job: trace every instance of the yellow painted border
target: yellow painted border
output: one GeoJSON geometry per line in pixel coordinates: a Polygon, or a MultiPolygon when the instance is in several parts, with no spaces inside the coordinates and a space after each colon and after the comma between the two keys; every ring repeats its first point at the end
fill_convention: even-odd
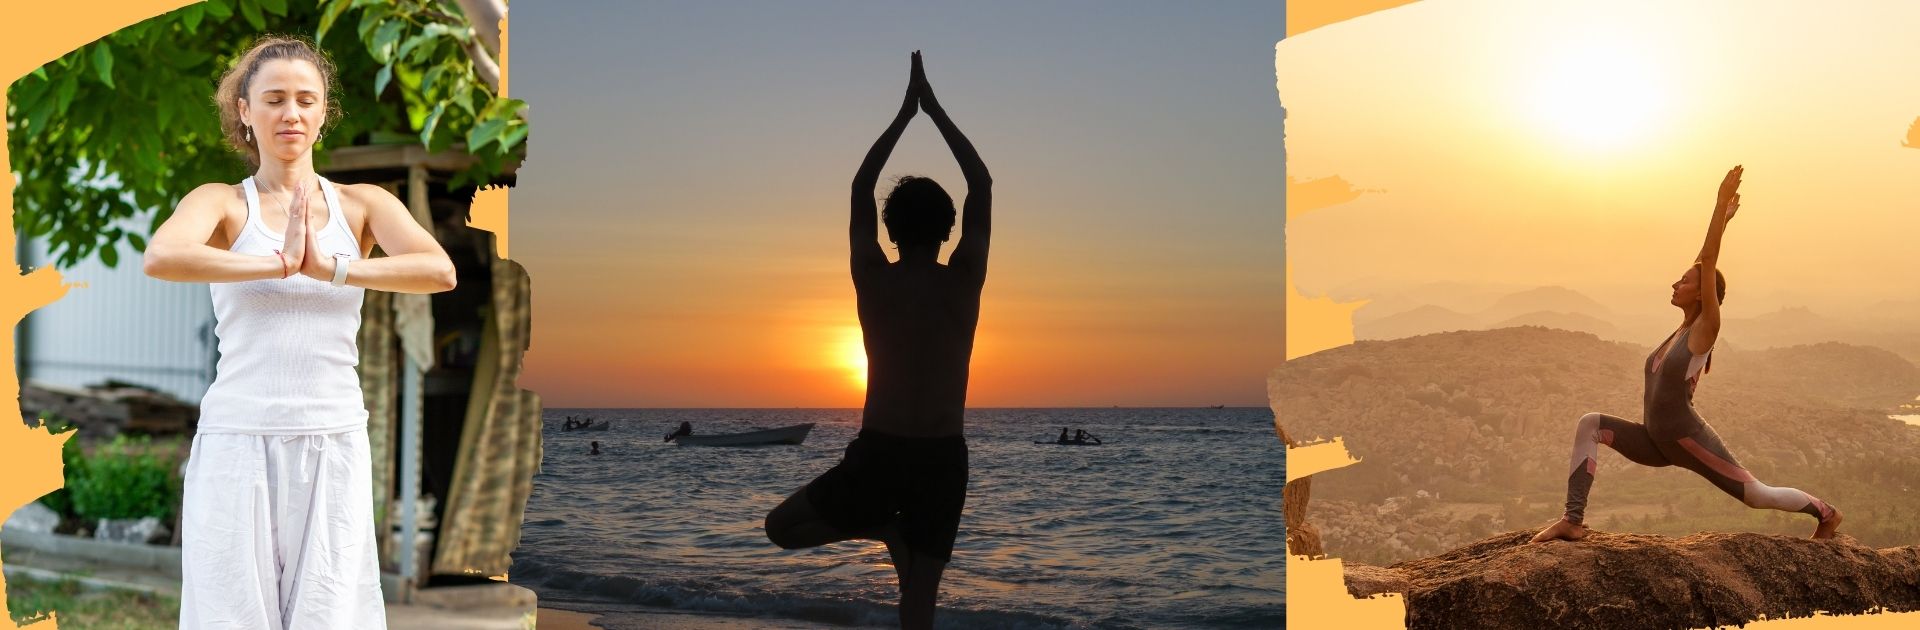
{"type": "MultiPolygon", "coordinates": [[[[1301,629],[1338,627],[1350,630],[1404,629],[1404,601],[1394,594],[1359,601],[1349,595],[1345,587],[1340,560],[1333,558],[1312,559],[1288,554],[1286,583],[1288,627],[1301,629]]],[[[1289,359],[1353,343],[1352,314],[1362,303],[1338,303],[1331,299],[1301,295],[1292,283],[1292,259],[1286,263],[1286,327],[1284,356],[1289,359]]],[[[1287,37],[1374,12],[1408,4],[1417,0],[1292,0],[1287,3],[1287,37]]],[[[1764,630],[1847,630],[1920,628],[1920,612],[1849,616],[1827,616],[1751,623],[1746,627],[1764,630]]],[[[1347,452],[1340,437],[1331,441],[1290,447],[1287,453],[1288,481],[1357,463],[1347,452]]],[[[1286,193],[1289,217],[1352,198],[1342,182],[1288,180],[1286,193]]],[[[1908,139],[1909,145],[1920,149],[1920,119],[1912,129],[1889,129],[1890,140],[1908,139]]],[[[1272,400],[1277,426],[1284,425],[1285,400],[1272,400]]],[[[1313,512],[1309,503],[1308,521],[1313,512]]]]}
{"type": "MultiPolygon", "coordinates": [[[[188,0],[71,0],[63,2],[9,2],[0,14],[0,86],[9,85],[32,70],[116,30],[190,4],[188,0]]],[[[8,421],[0,423],[0,490],[0,510],[7,514],[62,486],[61,449],[68,435],[57,436],[8,421]]],[[[0,400],[17,401],[19,396],[13,332],[26,314],[63,297],[69,288],[55,269],[46,266],[28,273],[0,273],[0,321],[9,322],[8,332],[0,341],[9,359],[0,368],[0,400]]],[[[473,212],[477,227],[497,232],[501,257],[506,257],[508,204],[506,189],[492,189],[478,194],[473,212]]],[[[16,254],[17,236],[13,230],[13,177],[0,177],[0,214],[9,228],[0,235],[0,259],[7,270],[20,269],[16,254]]],[[[56,630],[57,616],[23,626],[14,625],[10,617],[0,620],[0,627],[7,625],[38,630],[56,630]]],[[[506,23],[503,19],[501,67],[503,93],[507,86],[506,23]]],[[[0,164],[10,164],[4,127],[0,127],[0,164]]],[[[0,608],[6,608],[4,576],[0,576],[0,608]]],[[[5,110],[5,90],[0,88],[0,113],[5,110]]]]}

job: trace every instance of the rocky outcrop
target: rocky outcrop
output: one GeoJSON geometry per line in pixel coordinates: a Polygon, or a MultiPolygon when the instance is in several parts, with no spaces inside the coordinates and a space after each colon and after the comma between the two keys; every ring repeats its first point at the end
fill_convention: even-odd
{"type": "MultiPolygon", "coordinates": [[[[1283,514],[1289,554],[1313,557],[1318,557],[1324,554],[1318,530],[1306,521],[1307,508],[1311,489],[1311,476],[1286,483],[1283,489],[1283,514]]],[[[1277,422],[1276,428],[1283,443],[1290,448],[1298,445],[1277,422]]],[[[1276,413],[1276,418],[1282,417],[1276,413]]]]}
{"type": "Polygon", "coordinates": [[[1350,564],[1345,572],[1349,591],[1358,597],[1388,592],[1404,593],[1408,628],[1695,628],[1742,624],[1762,618],[1811,615],[1920,610],[1920,545],[1873,550],[1846,536],[1824,541],[1751,533],[1701,533],[1682,537],[1594,532],[1582,541],[1527,544],[1533,532],[1515,530],[1438,555],[1382,567],[1350,564]]]}

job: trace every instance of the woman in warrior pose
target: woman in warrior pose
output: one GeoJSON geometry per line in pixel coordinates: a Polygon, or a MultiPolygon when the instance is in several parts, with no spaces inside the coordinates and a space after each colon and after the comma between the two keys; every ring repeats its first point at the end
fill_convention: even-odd
{"type": "Polygon", "coordinates": [[[333,68],[326,58],[303,41],[268,37],[254,44],[221,79],[216,97],[224,136],[256,169],[240,184],[208,183],[189,192],[151,239],[142,263],[148,276],[176,282],[209,283],[220,353],[216,379],[205,394],[185,473],[180,628],[375,629],[386,627],[374,527],[371,462],[366,424],[368,416],[357,373],[357,336],[364,290],[430,294],[454,288],[456,270],[443,249],[394,196],[376,185],[334,185],[313,171],[313,146],[333,110],[333,68]],[[376,241],[388,256],[366,260],[376,241]]]}
{"type": "Polygon", "coordinates": [[[1720,305],[1726,293],[1725,279],[1716,266],[1725,229],[1739,207],[1738,187],[1743,169],[1737,166],[1728,172],[1720,187],[1705,242],[1695,263],[1673,285],[1671,303],[1683,311],[1682,325],[1648,357],[1644,367],[1644,424],[1601,413],[1588,413],[1580,419],[1574,437],[1564,518],[1538,533],[1532,543],[1557,539],[1578,540],[1588,534],[1583,522],[1586,499],[1594,479],[1598,446],[1605,444],[1637,464],[1658,467],[1677,465],[1703,476],[1721,490],[1751,507],[1802,512],[1817,519],[1815,539],[1831,538],[1842,520],[1840,511],[1806,492],[1791,488],[1768,486],[1738,464],[1709,424],[1693,408],[1693,391],[1710,364],[1710,354],[1720,329],[1720,305]]]}

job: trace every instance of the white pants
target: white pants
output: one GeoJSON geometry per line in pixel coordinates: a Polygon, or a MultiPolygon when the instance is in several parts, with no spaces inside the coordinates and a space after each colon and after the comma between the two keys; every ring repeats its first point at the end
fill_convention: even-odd
{"type": "Polygon", "coordinates": [[[180,627],[184,629],[312,630],[335,629],[382,629],[386,627],[374,525],[370,452],[365,429],[321,435],[200,434],[195,436],[185,475],[182,519],[183,553],[180,627]]]}

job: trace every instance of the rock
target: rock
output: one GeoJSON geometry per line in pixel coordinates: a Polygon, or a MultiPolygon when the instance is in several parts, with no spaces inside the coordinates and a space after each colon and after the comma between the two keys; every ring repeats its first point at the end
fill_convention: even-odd
{"type": "Polygon", "coordinates": [[[1357,596],[1389,592],[1405,593],[1408,628],[1525,628],[1712,627],[1789,616],[1920,610],[1920,545],[1873,550],[1845,535],[1824,541],[1751,533],[1701,533],[1679,538],[1594,531],[1582,541],[1529,544],[1531,530],[1499,534],[1439,555],[1400,563],[1384,568],[1350,564],[1345,572],[1349,590],[1357,596]]]}
{"type": "MultiPolygon", "coordinates": [[[[1305,519],[1311,491],[1310,477],[1287,482],[1283,488],[1283,516],[1289,554],[1318,557],[1324,554],[1320,535],[1316,528],[1305,519]]],[[[1297,444],[1287,435],[1285,430],[1276,423],[1281,441],[1291,447],[1297,444]]]]}
{"type": "Polygon", "coordinates": [[[51,533],[60,524],[60,516],[53,510],[37,502],[32,502],[16,510],[5,522],[1,527],[8,531],[38,533],[51,533]]]}
{"type": "Polygon", "coordinates": [[[170,536],[170,530],[156,517],[145,517],[137,519],[100,519],[94,534],[95,539],[132,544],[145,544],[158,540],[163,540],[170,536]]]}
{"type": "Polygon", "coordinates": [[[1344,563],[1345,582],[1349,593],[1356,598],[1364,598],[1383,593],[1403,593],[1410,589],[1410,578],[1408,573],[1402,570],[1355,563],[1344,563]]]}

